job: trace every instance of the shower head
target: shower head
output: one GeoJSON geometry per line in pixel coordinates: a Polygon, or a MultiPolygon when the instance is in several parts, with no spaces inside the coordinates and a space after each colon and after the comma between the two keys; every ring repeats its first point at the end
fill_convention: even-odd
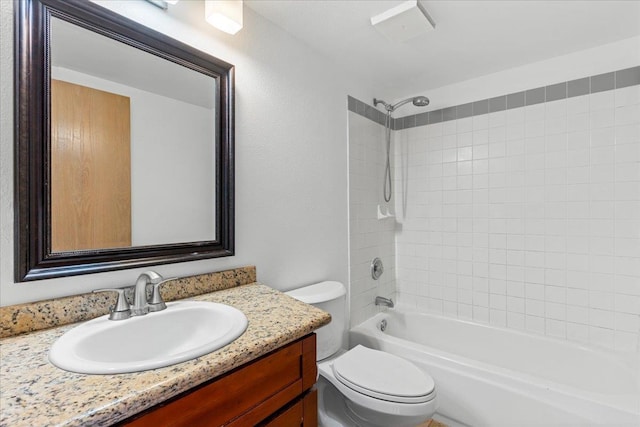
{"type": "Polygon", "coordinates": [[[418,106],[421,107],[429,105],[430,101],[429,98],[428,98],[424,96],[417,96],[412,99],[412,102],[414,106],[418,106]]]}
{"type": "Polygon", "coordinates": [[[386,103],[385,101],[374,98],[373,103],[374,101],[374,106],[381,104],[384,106],[388,113],[390,113],[394,111],[401,106],[409,102],[412,102],[414,106],[423,107],[429,105],[429,99],[424,96],[415,96],[417,97],[408,98],[397,103],[393,105],[386,103]]]}

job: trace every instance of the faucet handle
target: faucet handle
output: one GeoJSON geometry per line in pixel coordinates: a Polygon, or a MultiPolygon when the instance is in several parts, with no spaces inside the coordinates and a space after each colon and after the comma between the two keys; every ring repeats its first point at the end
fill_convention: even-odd
{"type": "Polygon", "coordinates": [[[124,288],[105,288],[101,289],[97,289],[92,291],[93,293],[104,292],[117,292],[118,294],[115,307],[113,305],[110,310],[109,320],[123,320],[129,318],[131,315],[131,311],[130,306],[126,298],[124,288]]]}
{"type": "Polygon", "coordinates": [[[170,279],[165,279],[157,283],[152,283],[152,295],[150,300],[148,303],[148,307],[150,312],[155,312],[160,311],[166,309],[166,304],[162,298],[160,291],[160,286],[167,282],[176,279],[174,278],[168,278],[170,279]]]}

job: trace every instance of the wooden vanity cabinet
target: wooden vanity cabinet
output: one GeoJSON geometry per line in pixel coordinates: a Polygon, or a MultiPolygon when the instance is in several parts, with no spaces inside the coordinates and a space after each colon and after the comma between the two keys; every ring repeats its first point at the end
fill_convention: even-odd
{"type": "Polygon", "coordinates": [[[310,334],[240,367],[222,376],[209,381],[120,423],[119,425],[135,427],[146,426],[150,427],[167,426],[205,426],[209,427],[222,426],[237,427],[258,426],[281,427],[317,427],[317,391],[312,388],[316,381],[317,372],[316,361],[316,334],[310,334]]]}

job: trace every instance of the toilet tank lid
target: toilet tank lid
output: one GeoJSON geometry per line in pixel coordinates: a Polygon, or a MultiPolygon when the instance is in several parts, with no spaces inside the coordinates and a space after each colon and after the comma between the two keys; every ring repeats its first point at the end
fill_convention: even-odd
{"type": "Polygon", "coordinates": [[[342,283],[335,281],[325,281],[322,282],[306,286],[286,292],[284,293],[290,296],[308,304],[313,304],[330,301],[341,297],[346,294],[346,289],[342,283]]]}

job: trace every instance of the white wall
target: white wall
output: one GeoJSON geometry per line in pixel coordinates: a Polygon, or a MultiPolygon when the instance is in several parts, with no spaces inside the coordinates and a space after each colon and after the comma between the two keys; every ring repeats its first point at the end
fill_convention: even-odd
{"type": "MultiPolygon", "coordinates": [[[[142,1],[110,1],[103,4],[131,18],[236,65],[236,256],[190,263],[162,265],[152,268],[167,277],[194,274],[251,264],[257,265],[258,279],[278,289],[287,289],[328,278],[348,283],[347,150],[347,93],[372,95],[361,77],[351,81],[339,70],[297,40],[245,7],[244,12],[245,28],[235,36],[227,36],[204,23],[201,2],[180,2],[169,14],[142,1]]],[[[1,77],[0,190],[0,298],[3,305],[73,294],[101,287],[132,284],[141,269],[129,270],[26,283],[13,283],[13,118],[12,73],[13,35],[12,24],[13,2],[0,1],[0,63],[1,77]]]]}
{"type": "Polygon", "coordinates": [[[186,242],[215,239],[214,202],[215,195],[211,186],[215,179],[215,166],[213,148],[214,133],[213,110],[200,106],[60,67],[52,67],[52,78],[58,79],[128,97],[130,101],[131,199],[131,238],[133,246],[186,242]]]}
{"type": "MultiPolygon", "coordinates": [[[[401,226],[396,234],[397,290],[402,306],[512,328],[619,351],[638,351],[640,326],[640,85],[398,131],[396,137],[396,188],[405,187],[402,197],[396,198],[401,226]]],[[[529,89],[599,72],[616,70],[640,64],[640,50],[633,50],[634,43],[622,43],[615,50],[608,46],[536,64],[485,78],[492,90],[478,89],[482,99],[514,92],[513,82],[520,82],[520,89],[529,89]],[[579,75],[572,63],[588,63],[590,57],[594,64],[579,75]],[[535,73],[541,69],[552,70],[542,80],[535,73]]],[[[441,108],[457,104],[470,85],[466,82],[435,93],[452,95],[437,101],[441,108]]]]}
{"type": "MultiPolygon", "coordinates": [[[[615,70],[628,68],[638,65],[640,53],[640,36],[639,36],[549,59],[475,78],[454,84],[436,88],[432,88],[428,82],[416,90],[405,93],[405,96],[397,99],[404,99],[419,94],[428,96],[431,101],[428,110],[433,110],[536,88],[556,83],[578,79],[586,76],[597,75],[615,70]]],[[[424,108],[413,107],[409,103],[397,117],[424,112],[424,108]]]]}

